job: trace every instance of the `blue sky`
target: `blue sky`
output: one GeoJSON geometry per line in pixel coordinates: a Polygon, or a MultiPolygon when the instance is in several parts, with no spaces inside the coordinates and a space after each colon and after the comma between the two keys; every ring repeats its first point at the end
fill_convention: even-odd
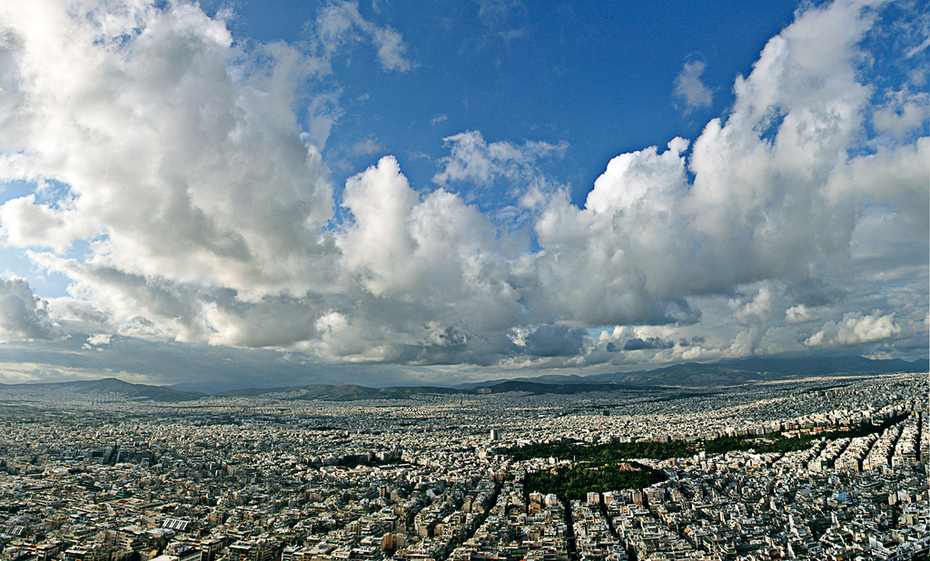
{"type": "MultiPolygon", "coordinates": [[[[480,131],[486,140],[567,142],[566,155],[546,171],[571,187],[573,201],[580,205],[609,160],[617,154],[667,142],[675,136],[696,137],[710,116],[721,114],[732,102],[732,81],[737,74],[747,74],[766,41],[792,21],[797,2],[772,2],[749,9],[741,2],[721,2],[706,6],[684,1],[664,4],[634,3],[619,10],[614,2],[567,3],[539,2],[386,3],[358,4],[360,15],[388,25],[408,39],[406,53],[415,68],[406,72],[382,72],[372,45],[350,45],[333,60],[333,73],[319,85],[338,94],[345,113],[333,129],[324,153],[334,161],[333,182],[340,186],[348,176],[374,163],[385,153],[396,156],[416,189],[431,190],[437,160],[446,155],[442,139],[469,130],[480,131]],[[675,95],[675,79],[690,60],[705,64],[702,80],[713,93],[712,103],[689,110],[675,95]]],[[[231,29],[254,40],[299,42],[308,36],[307,25],[318,15],[318,3],[242,4],[231,29]]],[[[477,202],[484,205],[500,204],[495,192],[477,202]]]]}
{"type": "Polygon", "coordinates": [[[263,370],[261,385],[346,381],[365,383],[447,383],[548,372],[585,374],[736,357],[835,352],[881,358],[919,358],[928,353],[928,247],[930,23],[925,4],[906,1],[655,3],[455,2],[234,2],[43,0],[0,8],[0,325],[0,371],[7,380],[51,380],[115,374],[134,381],[240,387],[255,381],[248,373],[263,370]]]}

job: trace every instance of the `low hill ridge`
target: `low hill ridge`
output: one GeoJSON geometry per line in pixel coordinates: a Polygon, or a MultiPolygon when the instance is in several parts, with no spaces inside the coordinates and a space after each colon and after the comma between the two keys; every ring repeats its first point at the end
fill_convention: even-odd
{"type": "Polygon", "coordinates": [[[652,370],[587,376],[567,375],[546,375],[535,378],[502,379],[469,384],[455,388],[444,386],[403,386],[376,388],[352,384],[332,385],[316,384],[294,387],[238,389],[214,393],[181,390],[173,387],[130,383],[111,377],[95,380],[10,384],[0,384],[0,400],[59,399],[75,396],[91,399],[95,397],[118,396],[128,400],[160,402],[185,402],[207,398],[266,397],[278,399],[340,401],[387,399],[407,399],[422,395],[471,395],[519,392],[530,394],[568,394],[598,391],[639,391],[648,389],[707,388],[738,385],[768,380],[782,380],[823,376],[878,374],[901,372],[926,372],[930,366],[928,359],[909,362],[900,359],[874,360],[861,357],[788,357],[768,358],[752,357],[708,363],[685,363],[652,370]]]}

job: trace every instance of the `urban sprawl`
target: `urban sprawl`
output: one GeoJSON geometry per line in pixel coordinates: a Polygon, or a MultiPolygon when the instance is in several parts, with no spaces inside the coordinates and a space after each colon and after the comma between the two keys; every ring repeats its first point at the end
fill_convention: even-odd
{"type": "Polygon", "coordinates": [[[505,560],[899,560],[926,559],[930,548],[927,471],[930,439],[927,415],[928,374],[900,374],[766,383],[711,391],[631,390],[563,395],[533,395],[522,392],[479,395],[420,394],[409,399],[337,402],[307,401],[297,391],[251,397],[214,397],[179,403],[138,402],[105,393],[92,396],[38,387],[29,397],[0,394],[0,541],[3,559],[18,561],[341,561],[398,559],[505,560]],[[628,458],[601,469],[649,469],[663,480],[642,488],[590,489],[573,498],[532,489],[533,474],[581,468],[582,459],[550,456],[516,460],[513,452],[562,443],[585,450],[617,443],[686,443],[688,454],[669,458],[628,458]],[[705,450],[705,443],[722,437],[754,447],[716,453],[705,450]],[[796,451],[759,452],[771,440],[809,442],[796,451]]]}

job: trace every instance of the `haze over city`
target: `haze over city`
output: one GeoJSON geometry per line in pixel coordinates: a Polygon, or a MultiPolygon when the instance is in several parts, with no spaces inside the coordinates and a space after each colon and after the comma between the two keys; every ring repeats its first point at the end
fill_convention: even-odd
{"type": "Polygon", "coordinates": [[[911,360],[928,356],[928,285],[930,17],[923,2],[775,2],[569,3],[486,0],[441,5],[429,2],[274,2],[33,0],[0,4],[0,340],[0,382],[51,381],[116,375],[129,382],[236,387],[355,382],[362,384],[453,384],[496,377],[602,373],[739,357],[847,355],[911,360]]]}

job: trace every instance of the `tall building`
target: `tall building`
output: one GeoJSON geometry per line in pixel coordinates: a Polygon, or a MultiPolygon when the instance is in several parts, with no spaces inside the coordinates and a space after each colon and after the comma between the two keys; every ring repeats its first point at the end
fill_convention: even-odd
{"type": "Polygon", "coordinates": [[[200,561],[215,561],[224,547],[224,541],[220,539],[213,539],[200,542],[200,550],[201,552],[200,561]]]}

